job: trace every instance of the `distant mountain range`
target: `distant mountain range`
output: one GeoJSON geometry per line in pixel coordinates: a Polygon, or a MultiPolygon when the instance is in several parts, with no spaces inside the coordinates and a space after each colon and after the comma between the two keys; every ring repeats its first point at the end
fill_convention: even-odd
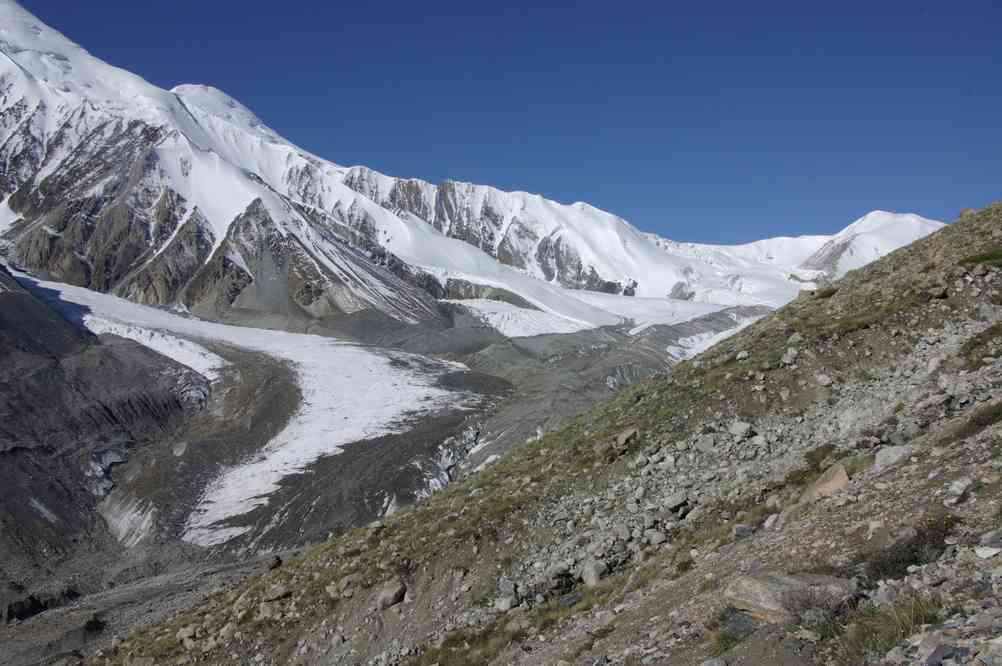
{"type": "Polygon", "coordinates": [[[55,279],[123,296],[141,303],[179,307],[209,318],[254,321],[273,316],[287,322],[346,322],[378,315],[406,326],[441,318],[439,299],[501,299],[519,308],[543,311],[557,330],[615,324],[625,319],[619,299],[580,298],[583,290],[662,300],[667,297],[700,303],[779,306],[823,276],[836,276],[938,229],[942,224],[913,215],[872,212],[834,236],[775,238],[737,246],[678,243],[637,230],[623,219],[584,203],[560,204],[536,195],[453,181],[438,184],[386,176],[363,166],[343,167],[306,152],[278,135],[244,106],[213,87],[185,85],[167,91],[97,59],[10,0],[1,1],[0,14],[0,251],[13,263],[55,279]]]}

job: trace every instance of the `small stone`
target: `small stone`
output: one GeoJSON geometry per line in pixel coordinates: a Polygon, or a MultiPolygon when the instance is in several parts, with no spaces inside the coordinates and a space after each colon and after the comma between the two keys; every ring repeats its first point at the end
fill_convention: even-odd
{"type": "Polygon", "coordinates": [[[494,607],[496,611],[503,613],[509,612],[516,604],[516,600],[512,595],[499,597],[494,603],[494,607]]]}
{"type": "Polygon", "coordinates": [[[277,584],[270,587],[269,589],[261,599],[265,602],[270,602],[280,600],[290,596],[291,593],[287,587],[283,585],[277,584]]]}
{"type": "Polygon", "coordinates": [[[736,437],[743,439],[749,435],[752,429],[751,424],[743,421],[733,421],[727,430],[736,437]]]}
{"type": "Polygon", "coordinates": [[[616,438],[617,447],[623,448],[634,442],[639,435],[639,430],[636,428],[630,428],[619,433],[616,438]]]}
{"type": "Polygon", "coordinates": [[[744,350],[739,352],[736,356],[736,360],[741,361],[747,360],[749,357],[749,352],[744,350]]]}
{"type": "Polygon", "coordinates": [[[732,528],[732,536],[739,539],[751,536],[755,530],[752,525],[741,523],[737,523],[732,528]]]}
{"type": "Polygon", "coordinates": [[[656,546],[666,542],[668,537],[663,532],[653,529],[645,530],[644,536],[645,540],[652,546],[656,546]]]}
{"type": "Polygon", "coordinates": [[[1002,552],[1002,548],[986,546],[980,546],[975,548],[975,555],[981,559],[989,559],[993,558],[1002,552]]]}
{"type": "Polygon", "coordinates": [[[588,560],[581,566],[580,573],[580,578],[587,587],[594,587],[598,585],[601,579],[608,572],[608,567],[604,561],[600,560],[588,560]]]}
{"type": "Polygon", "coordinates": [[[678,492],[671,495],[665,500],[664,505],[669,511],[676,512],[688,502],[688,498],[687,493],[683,491],[684,492],[678,492]]]}
{"type": "Polygon", "coordinates": [[[829,497],[846,488],[849,483],[849,478],[844,466],[840,463],[828,468],[803,494],[802,499],[804,501],[812,502],[825,497],[829,497]]]}
{"type": "Polygon", "coordinates": [[[882,448],[876,453],[873,467],[875,471],[882,471],[897,464],[897,463],[911,455],[913,450],[911,445],[903,445],[899,446],[890,446],[882,448]]]}

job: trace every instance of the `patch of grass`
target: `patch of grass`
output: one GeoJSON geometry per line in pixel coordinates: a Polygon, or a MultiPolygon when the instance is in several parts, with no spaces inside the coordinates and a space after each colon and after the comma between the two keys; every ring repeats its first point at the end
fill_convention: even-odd
{"type": "Polygon", "coordinates": [[[917,632],[921,626],[938,620],[941,608],[937,602],[924,597],[912,597],[890,605],[867,603],[856,608],[843,622],[841,635],[837,640],[835,655],[837,663],[847,666],[866,663],[869,657],[881,657],[901,641],[917,632]]]}
{"type": "Polygon", "coordinates": [[[826,444],[807,451],[804,455],[806,466],[796,469],[787,474],[783,481],[783,486],[806,487],[819,478],[823,470],[820,466],[835,452],[836,448],[833,444],[826,444]]]}
{"type": "Polygon", "coordinates": [[[784,606],[795,616],[797,625],[818,635],[822,640],[832,638],[840,632],[839,618],[848,610],[848,602],[817,588],[808,588],[789,593],[784,601],[784,606]]]}
{"type": "Polygon", "coordinates": [[[740,644],[745,637],[737,633],[724,629],[713,631],[711,635],[710,648],[710,654],[715,657],[718,657],[725,654],[735,647],[740,644]]]}
{"type": "Polygon", "coordinates": [[[986,252],[966,257],[960,260],[960,265],[970,265],[985,264],[995,266],[1002,266],[1002,248],[996,248],[986,252]]]}
{"type": "Polygon", "coordinates": [[[844,466],[849,477],[853,478],[873,466],[875,462],[875,454],[871,453],[862,453],[850,457],[842,461],[843,466],[844,466]]]}
{"type": "Polygon", "coordinates": [[[521,640],[522,636],[507,631],[496,622],[478,632],[458,631],[449,634],[439,647],[428,649],[415,663],[421,666],[430,666],[434,664],[441,666],[473,666],[490,662],[511,643],[521,640]]]}
{"type": "Polygon", "coordinates": [[[711,578],[704,578],[700,583],[697,588],[697,592],[701,593],[705,593],[718,588],[720,583],[716,576],[711,578]]]}
{"type": "Polygon", "coordinates": [[[532,609],[527,619],[540,633],[558,625],[568,618],[588,611],[595,607],[605,603],[616,594],[623,590],[627,582],[626,576],[620,575],[609,579],[596,587],[579,590],[549,601],[532,609]]]}
{"type": "Polygon", "coordinates": [[[750,617],[731,606],[724,606],[707,623],[707,628],[711,631],[709,649],[712,656],[721,656],[732,649],[750,635],[755,629],[756,624],[750,617]]]}
{"type": "Polygon", "coordinates": [[[1002,421],[1002,401],[981,406],[974,411],[966,422],[955,428],[941,438],[938,442],[940,446],[946,446],[974,436],[991,426],[1002,421]]]}
{"type": "Polygon", "coordinates": [[[951,514],[943,512],[925,516],[915,530],[915,534],[896,542],[885,548],[864,556],[864,571],[871,582],[883,579],[897,579],[906,576],[908,566],[924,564],[935,560],[941,555],[945,547],[945,539],[959,520],[951,514]]]}
{"type": "Polygon", "coordinates": [[[653,581],[657,579],[660,572],[660,566],[655,562],[649,562],[635,569],[629,578],[624,591],[631,592],[644,588],[650,585],[653,581]]]}
{"type": "Polygon", "coordinates": [[[964,358],[966,369],[973,370],[981,367],[983,357],[987,355],[986,351],[992,347],[993,343],[1002,342],[1002,322],[991,326],[968,340],[961,348],[961,356],[964,358]]]}

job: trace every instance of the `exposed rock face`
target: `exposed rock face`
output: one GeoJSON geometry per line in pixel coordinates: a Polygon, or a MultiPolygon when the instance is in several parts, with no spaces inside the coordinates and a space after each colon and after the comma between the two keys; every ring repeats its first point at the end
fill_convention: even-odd
{"type": "MultiPolygon", "coordinates": [[[[110,474],[113,467],[124,462],[132,450],[173,430],[204,405],[209,386],[200,375],[131,341],[112,337],[99,339],[68,322],[20,286],[4,268],[0,267],[0,398],[0,522],[0,567],[9,580],[17,580],[28,566],[45,563],[75,547],[78,539],[93,532],[98,520],[95,504],[114,487],[110,474]]],[[[0,602],[10,593],[0,589],[0,602]]]]}

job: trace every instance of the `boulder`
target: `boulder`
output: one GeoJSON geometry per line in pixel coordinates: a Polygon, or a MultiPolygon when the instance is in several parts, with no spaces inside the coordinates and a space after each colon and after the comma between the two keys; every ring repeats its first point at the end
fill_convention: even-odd
{"type": "Polygon", "coordinates": [[[667,497],[664,503],[666,509],[673,512],[676,512],[688,503],[688,497],[686,492],[682,491],[673,494],[667,497]]]}
{"type": "Polygon", "coordinates": [[[711,435],[707,434],[699,437],[694,445],[697,450],[703,453],[710,453],[714,452],[716,447],[715,438],[711,435]]]}
{"type": "Polygon", "coordinates": [[[261,599],[265,602],[277,601],[287,597],[291,594],[290,590],[285,586],[280,584],[276,584],[271,586],[261,599]]]}
{"type": "Polygon", "coordinates": [[[406,594],[407,588],[405,584],[398,579],[393,579],[384,584],[377,594],[377,607],[382,610],[387,609],[402,602],[406,594]]]}
{"type": "Polygon", "coordinates": [[[895,465],[902,460],[910,456],[913,450],[911,445],[903,445],[899,446],[890,446],[882,448],[876,453],[874,463],[874,470],[879,472],[895,465]]]}
{"type": "Polygon", "coordinates": [[[828,468],[803,494],[802,501],[813,502],[825,497],[831,496],[847,487],[850,480],[843,464],[839,463],[828,468]]]}
{"type": "Polygon", "coordinates": [[[636,441],[639,435],[639,430],[636,428],[629,428],[619,433],[616,437],[616,444],[618,448],[624,448],[636,441]]]}
{"type": "Polygon", "coordinates": [[[741,523],[737,523],[732,528],[732,536],[737,539],[744,538],[750,536],[754,533],[755,529],[752,525],[741,523]]]}
{"type": "Polygon", "coordinates": [[[731,581],[723,591],[724,599],[737,609],[755,618],[774,623],[785,623],[795,620],[797,600],[807,594],[814,595],[819,598],[840,601],[846,599],[857,591],[854,581],[828,576],[802,574],[794,576],[780,573],[765,572],[759,574],[739,576],[731,581]]]}
{"type": "Polygon", "coordinates": [[[742,439],[748,436],[752,429],[751,424],[743,421],[735,421],[730,424],[728,431],[734,436],[742,439]]]}
{"type": "Polygon", "coordinates": [[[596,587],[608,570],[608,567],[604,561],[591,559],[585,562],[581,566],[579,575],[583,583],[588,587],[596,587]]]}

